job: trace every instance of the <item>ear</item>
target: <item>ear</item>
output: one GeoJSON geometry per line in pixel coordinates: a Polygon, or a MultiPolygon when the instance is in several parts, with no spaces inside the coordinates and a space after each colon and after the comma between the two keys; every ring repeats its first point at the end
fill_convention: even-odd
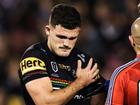
{"type": "Polygon", "coordinates": [[[129,40],[132,46],[135,46],[134,40],[132,36],[133,35],[129,35],[129,40]]]}
{"type": "Polygon", "coordinates": [[[48,25],[45,26],[45,31],[48,36],[50,33],[50,26],[48,25]]]}

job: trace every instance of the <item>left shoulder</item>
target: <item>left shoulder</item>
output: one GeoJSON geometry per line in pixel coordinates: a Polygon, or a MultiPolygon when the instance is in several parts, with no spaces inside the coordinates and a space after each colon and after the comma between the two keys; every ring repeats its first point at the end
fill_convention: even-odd
{"type": "Polygon", "coordinates": [[[89,61],[90,58],[94,58],[93,57],[86,53],[76,48],[75,47],[74,52],[75,54],[77,59],[82,61],[83,63],[89,61]]]}
{"type": "Polygon", "coordinates": [[[94,65],[94,61],[95,61],[93,57],[88,54],[80,50],[75,48],[73,51],[74,56],[73,54],[74,58],[76,58],[76,60],[81,60],[82,62],[82,66],[85,67],[86,67],[86,66],[88,63],[91,57],[92,58],[93,58],[93,63],[94,65]]]}
{"type": "Polygon", "coordinates": [[[124,78],[125,80],[124,76],[125,77],[129,76],[130,73],[135,72],[133,70],[135,69],[137,65],[137,61],[135,60],[133,60],[115,69],[111,77],[111,80],[114,80],[114,78],[117,79],[115,78],[119,79],[120,77],[120,79],[124,78]]]}

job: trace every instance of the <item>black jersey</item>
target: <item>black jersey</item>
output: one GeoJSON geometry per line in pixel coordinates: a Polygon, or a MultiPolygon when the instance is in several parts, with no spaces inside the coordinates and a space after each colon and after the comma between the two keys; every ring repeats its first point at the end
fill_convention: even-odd
{"type": "MultiPolygon", "coordinates": [[[[47,42],[40,42],[29,47],[24,53],[20,63],[19,76],[20,78],[23,91],[23,95],[25,100],[26,105],[35,105],[35,104],[27,91],[25,87],[25,85],[26,83],[35,79],[41,78],[44,77],[49,77],[51,80],[54,91],[56,89],[61,89],[66,87],[72,82],[76,79],[76,72],[77,64],[77,60],[81,60],[82,62],[82,66],[84,67],[87,65],[90,58],[88,55],[80,51],[78,51],[75,47],[72,51],[69,57],[60,57],[53,54],[49,49],[47,45],[47,42]]],[[[90,98],[85,98],[84,94],[87,92],[85,91],[81,92],[78,92],[69,103],[66,104],[69,105],[90,105],[89,102],[90,98]]]]}

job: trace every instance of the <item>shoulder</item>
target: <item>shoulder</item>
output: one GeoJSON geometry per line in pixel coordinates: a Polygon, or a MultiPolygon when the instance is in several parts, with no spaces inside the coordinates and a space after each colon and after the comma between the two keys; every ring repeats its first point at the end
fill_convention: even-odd
{"type": "Polygon", "coordinates": [[[45,53],[44,54],[45,50],[45,49],[43,45],[43,42],[40,42],[36,43],[28,47],[23,54],[21,58],[22,59],[26,58],[27,57],[37,57],[42,58],[45,53]],[[43,53],[43,51],[44,51],[44,52],[43,53]]]}
{"type": "Polygon", "coordinates": [[[41,52],[42,47],[42,43],[40,42],[35,44],[34,44],[28,47],[22,56],[20,62],[20,66],[22,70],[25,66],[25,68],[30,67],[36,66],[39,65],[42,67],[43,67],[44,70],[45,64],[46,59],[47,60],[43,52],[42,50],[41,52]]]}
{"type": "Polygon", "coordinates": [[[137,64],[136,60],[133,60],[115,69],[114,72],[113,72],[111,77],[111,81],[113,81],[117,79],[127,79],[127,77],[128,77],[130,73],[132,73],[134,68],[135,68],[137,64]]]}
{"type": "Polygon", "coordinates": [[[45,62],[47,61],[43,54],[44,53],[40,50],[42,47],[42,43],[39,42],[39,43],[34,44],[27,48],[27,49],[24,53],[20,61],[20,70],[22,74],[22,75],[27,74],[30,72],[34,72],[38,70],[42,71],[46,70],[45,62]]]}
{"type": "Polygon", "coordinates": [[[75,56],[77,59],[83,61],[81,62],[86,62],[91,58],[93,57],[88,54],[76,48],[74,50],[75,56]]]}
{"type": "Polygon", "coordinates": [[[92,58],[93,58],[93,65],[95,63],[94,60],[95,61],[93,57],[88,54],[76,48],[75,47],[72,53],[72,58],[76,60],[77,62],[77,60],[81,60],[82,62],[82,66],[85,67],[86,67],[91,57],[92,58]]]}

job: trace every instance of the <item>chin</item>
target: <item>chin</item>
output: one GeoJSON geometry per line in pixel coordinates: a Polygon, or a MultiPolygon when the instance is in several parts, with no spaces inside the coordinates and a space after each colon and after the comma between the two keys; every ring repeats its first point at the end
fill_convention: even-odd
{"type": "Polygon", "coordinates": [[[68,57],[70,55],[68,54],[63,54],[59,56],[63,57],[68,57]]]}
{"type": "Polygon", "coordinates": [[[67,52],[63,52],[65,53],[59,53],[58,55],[62,57],[67,57],[71,54],[67,52]]]}

